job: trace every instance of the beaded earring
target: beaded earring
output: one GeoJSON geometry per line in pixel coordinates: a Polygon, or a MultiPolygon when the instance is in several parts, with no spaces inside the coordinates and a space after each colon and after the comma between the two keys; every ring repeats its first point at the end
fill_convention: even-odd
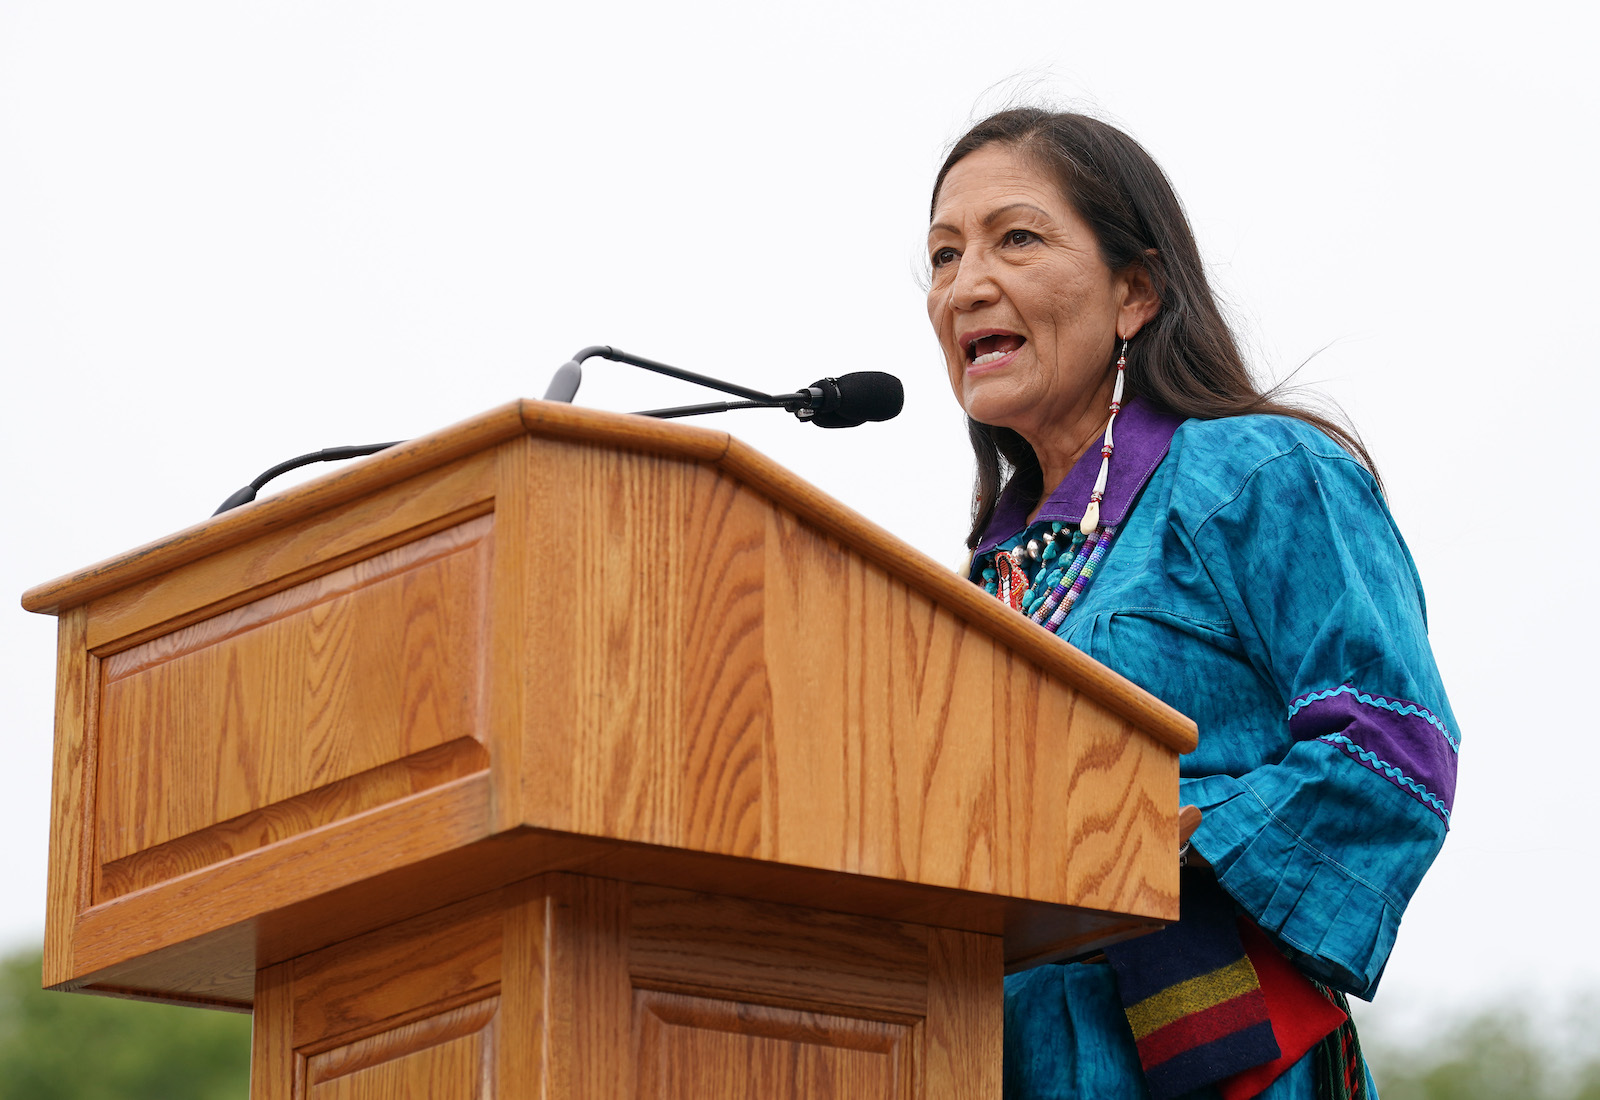
{"type": "Polygon", "coordinates": [[[1114,450],[1113,428],[1122,404],[1128,343],[1124,338],[1119,355],[1108,423],[1103,437],[1100,469],[1077,532],[1068,532],[1057,522],[1045,536],[994,554],[993,568],[983,571],[986,588],[1004,602],[1052,632],[1060,626],[1096,572],[1114,536],[1114,528],[1099,529],[1099,514],[1108,479],[1109,463],[1114,450]],[[1039,560],[1039,567],[1031,583],[1023,568],[1024,560],[1039,560]]]}
{"type": "Polygon", "coordinates": [[[1114,449],[1113,430],[1116,418],[1121,408],[1124,386],[1128,341],[1124,339],[1117,363],[1113,397],[1109,407],[1110,415],[1103,439],[1101,451],[1102,463],[1079,529],[1087,536],[1096,533],[1099,523],[1100,503],[1103,499],[1108,477],[1110,459],[1114,449]]]}

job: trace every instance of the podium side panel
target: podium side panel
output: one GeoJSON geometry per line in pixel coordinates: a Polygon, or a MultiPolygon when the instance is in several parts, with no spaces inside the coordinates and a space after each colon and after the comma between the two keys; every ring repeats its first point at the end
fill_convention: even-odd
{"type": "Polygon", "coordinates": [[[1117,913],[1135,913],[1170,920],[1177,919],[1176,812],[1177,756],[1100,705],[1045,678],[1019,658],[1001,658],[1012,667],[993,679],[993,710],[1004,728],[1026,734],[996,741],[1001,759],[1005,865],[1003,878],[1012,893],[1034,897],[1070,899],[1072,904],[1117,913]]]}
{"type": "Polygon", "coordinates": [[[73,931],[77,914],[89,904],[89,887],[92,877],[87,836],[89,786],[93,772],[92,742],[89,736],[94,698],[88,687],[98,675],[98,661],[87,652],[87,611],[80,606],[64,612],[59,619],[47,898],[43,972],[43,985],[56,986],[73,977],[73,931]]]}
{"type": "Polygon", "coordinates": [[[102,661],[95,823],[98,861],[104,868],[95,896],[100,901],[486,768],[479,717],[485,596],[492,518],[481,517],[128,649],[102,661]]]}
{"type": "Polygon", "coordinates": [[[1176,916],[1175,817],[1176,756],[1104,707],[1002,647],[880,568],[780,510],[771,510],[766,539],[764,642],[770,718],[763,760],[761,858],[952,888],[1166,918],[1176,916]]]}

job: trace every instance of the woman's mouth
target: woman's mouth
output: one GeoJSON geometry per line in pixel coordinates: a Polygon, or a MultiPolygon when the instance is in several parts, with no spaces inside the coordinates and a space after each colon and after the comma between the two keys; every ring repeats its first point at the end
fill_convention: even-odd
{"type": "Polygon", "coordinates": [[[965,345],[966,356],[971,367],[980,367],[987,366],[1008,358],[1023,346],[1025,338],[1013,333],[992,333],[968,340],[965,345]]]}

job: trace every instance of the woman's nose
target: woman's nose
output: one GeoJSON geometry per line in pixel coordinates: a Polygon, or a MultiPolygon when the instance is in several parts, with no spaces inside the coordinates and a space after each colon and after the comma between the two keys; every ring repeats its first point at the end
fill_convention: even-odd
{"type": "Polygon", "coordinates": [[[987,261],[980,255],[967,255],[960,260],[950,291],[950,305],[960,311],[968,311],[993,302],[998,295],[998,288],[994,281],[987,261]]]}

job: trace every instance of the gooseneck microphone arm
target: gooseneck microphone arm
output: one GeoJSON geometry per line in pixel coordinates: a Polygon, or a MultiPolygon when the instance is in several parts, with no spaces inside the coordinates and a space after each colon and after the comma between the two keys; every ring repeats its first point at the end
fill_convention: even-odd
{"type": "MultiPolygon", "coordinates": [[[[821,379],[809,387],[790,394],[772,395],[621,351],[609,346],[596,345],[583,348],[557,370],[543,398],[548,401],[571,403],[582,380],[581,363],[596,355],[741,397],[741,401],[711,403],[643,411],[637,415],[666,419],[748,408],[782,408],[804,421],[823,428],[855,427],[869,421],[884,421],[899,415],[903,402],[903,388],[899,379],[881,372],[865,371],[821,379]]],[[[313,463],[354,458],[376,453],[404,441],[392,441],[383,443],[325,448],[277,464],[231,495],[214,511],[215,516],[252,501],[266,484],[282,474],[313,463]]]]}
{"type": "Polygon", "coordinates": [[[656,418],[673,418],[721,412],[747,408],[781,408],[798,415],[808,409],[815,396],[809,392],[799,392],[793,394],[779,395],[758,400],[750,400],[735,402],[718,402],[640,411],[632,414],[656,418]]]}
{"type": "Polygon", "coordinates": [[[583,348],[557,370],[544,396],[544,400],[570,403],[578,390],[582,377],[581,364],[589,358],[598,357],[631,365],[747,399],[754,402],[773,403],[760,405],[731,407],[783,407],[779,399],[757,390],[713,378],[625,352],[610,346],[597,345],[583,348]]]}
{"type": "Polygon", "coordinates": [[[305,454],[278,464],[265,471],[251,482],[228,497],[212,514],[214,516],[255,500],[258,493],[268,482],[289,471],[318,462],[342,460],[369,455],[396,445],[401,441],[392,441],[384,443],[333,447],[305,454]]]}
{"type": "Polygon", "coordinates": [[[809,387],[792,394],[773,395],[627,353],[610,346],[597,345],[583,348],[557,370],[545,394],[545,400],[570,403],[575,396],[582,379],[581,363],[596,355],[745,398],[745,401],[708,403],[642,411],[635,414],[657,418],[674,418],[748,408],[783,408],[799,419],[824,428],[854,427],[869,421],[885,421],[899,414],[903,403],[903,387],[895,376],[873,371],[857,372],[818,380],[809,387]]]}

